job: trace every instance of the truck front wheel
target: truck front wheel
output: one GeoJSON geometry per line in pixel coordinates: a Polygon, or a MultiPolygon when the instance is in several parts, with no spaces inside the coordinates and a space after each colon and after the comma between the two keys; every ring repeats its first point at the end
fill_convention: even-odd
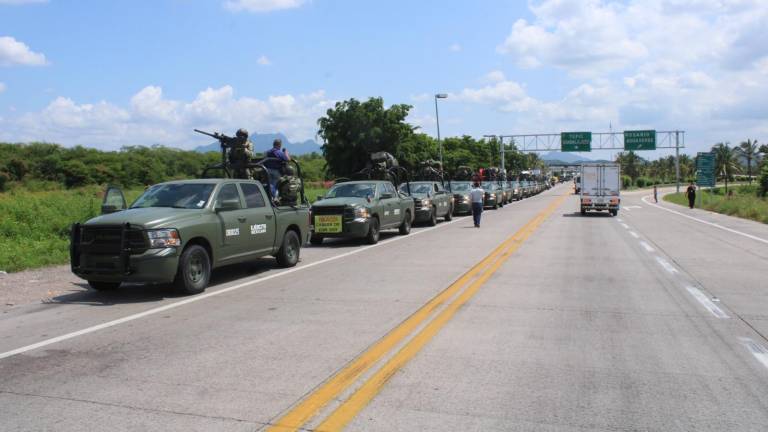
{"type": "Polygon", "coordinates": [[[610,210],[610,214],[613,216],[617,216],[618,212],[619,211],[615,209],[611,209],[613,210],[610,210]]]}
{"type": "Polygon", "coordinates": [[[448,211],[444,217],[444,220],[447,221],[451,221],[453,217],[453,215],[454,209],[452,203],[449,207],[448,211]]]}
{"type": "Polygon", "coordinates": [[[399,227],[399,234],[403,235],[407,235],[410,233],[411,229],[411,215],[409,211],[406,211],[404,215],[404,219],[399,227]]]}
{"type": "Polygon", "coordinates": [[[300,250],[300,244],[299,239],[295,232],[296,231],[289,230],[284,234],[282,245],[276,257],[279,266],[284,267],[292,267],[296,265],[299,260],[300,250]]]}
{"type": "Polygon", "coordinates": [[[366,236],[366,242],[369,244],[374,244],[378,243],[380,235],[380,228],[379,221],[377,217],[372,217],[370,220],[370,225],[368,233],[366,236]]]}
{"type": "Polygon", "coordinates": [[[581,209],[580,211],[582,216],[586,215],[586,209],[582,208],[581,209]]]}
{"type": "Polygon", "coordinates": [[[175,287],[181,292],[185,294],[197,294],[203,292],[206,288],[210,280],[211,272],[211,265],[209,256],[205,248],[199,245],[191,245],[184,250],[179,261],[178,271],[174,283],[175,287]]]}
{"type": "Polygon", "coordinates": [[[121,282],[108,282],[92,281],[88,281],[88,283],[94,290],[101,291],[111,291],[116,289],[120,287],[121,282]]]}

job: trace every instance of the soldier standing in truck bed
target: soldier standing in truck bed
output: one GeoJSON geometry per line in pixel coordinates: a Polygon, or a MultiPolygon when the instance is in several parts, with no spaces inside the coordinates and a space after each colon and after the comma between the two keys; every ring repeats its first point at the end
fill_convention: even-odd
{"type": "Polygon", "coordinates": [[[246,165],[251,162],[253,155],[253,144],[248,138],[248,130],[241,128],[236,133],[236,140],[233,140],[229,149],[229,162],[232,164],[234,177],[240,179],[251,179],[251,171],[246,165]]]}
{"type": "Polygon", "coordinates": [[[266,159],[263,164],[267,169],[269,177],[270,192],[273,198],[277,195],[277,183],[282,174],[282,169],[290,159],[287,149],[282,149],[282,140],[278,138],[273,141],[273,147],[265,153],[266,159]]]}

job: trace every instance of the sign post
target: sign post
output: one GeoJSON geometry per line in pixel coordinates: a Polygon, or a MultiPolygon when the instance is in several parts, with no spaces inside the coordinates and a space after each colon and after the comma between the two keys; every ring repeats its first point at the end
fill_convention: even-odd
{"type": "Polygon", "coordinates": [[[649,150],[656,150],[656,130],[638,130],[634,131],[623,131],[624,139],[624,150],[628,151],[649,150]]]}
{"type": "Polygon", "coordinates": [[[591,150],[592,132],[561,132],[561,152],[590,152],[591,150]]]}

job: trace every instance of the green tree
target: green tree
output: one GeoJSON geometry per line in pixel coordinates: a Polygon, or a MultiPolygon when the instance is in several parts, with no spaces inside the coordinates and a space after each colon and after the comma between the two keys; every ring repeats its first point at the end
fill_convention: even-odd
{"type": "Polygon", "coordinates": [[[322,148],[330,173],[336,176],[348,176],[363,168],[369,159],[369,153],[377,151],[385,151],[395,155],[399,145],[413,135],[413,127],[404,121],[412,106],[403,104],[395,105],[385,109],[382,98],[371,98],[364,102],[353,99],[336,103],[334,108],[327,110],[326,115],[318,120],[319,132],[325,143],[322,148]]]}
{"type": "Polygon", "coordinates": [[[749,183],[752,184],[752,171],[751,169],[752,165],[752,161],[759,157],[759,148],[756,140],[752,140],[748,139],[747,141],[741,142],[738,148],[738,152],[747,159],[747,174],[749,177],[749,183]]]}
{"type": "Polygon", "coordinates": [[[733,175],[735,173],[739,172],[741,167],[738,161],[738,155],[736,149],[730,147],[729,143],[719,143],[712,147],[712,150],[715,154],[715,160],[716,172],[724,177],[725,183],[725,192],[728,193],[728,181],[733,175]]]}

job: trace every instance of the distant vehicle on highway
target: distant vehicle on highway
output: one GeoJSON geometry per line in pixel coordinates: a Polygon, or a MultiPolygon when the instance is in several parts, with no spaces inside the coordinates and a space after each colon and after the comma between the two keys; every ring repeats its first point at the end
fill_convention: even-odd
{"type": "Polygon", "coordinates": [[[471,189],[472,183],[469,181],[458,180],[449,182],[449,188],[453,195],[454,201],[454,215],[460,215],[471,214],[471,203],[469,193],[471,189]]]}
{"type": "Polygon", "coordinates": [[[480,185],[485,192],[484,204],[483,205],[484,207],[491,208],[495,210],[498,209],[501,203],[502,195],[502,190],[496,181],[485,181],[480,185]]]}
{"type": "Polygon", "coordinates": [[[270,255],[275,256],[280,266],[291,267],[298,263],[301,245],[309,238],[309,209],[307,205],[275,206],[259,181],[226,178],[173,181],[150,186],[128,209],[122,191],[110,187],[105,195],[101,216],[73,226],[70,249],[71,267],[74,274],[86,280],[95,290],[110,290],[118,288],[122,282],[173,282],[179,290],[187,294],[203,292],[209,283],[212,268],[243,262],[270,255]]]}
{"type": "Polygon", "coordinates": [[[620,166],[615,163],[593,163],[582,165],[581,175],[580,208],[581,214],[584,215],[588,211],[608,211],[613,216],[617,216],[620,206],[620,166]]]}
{"type": "Polygon", "coordinates": [[[312,205],[311,212],[313,226],[310,243],[321,244],[325,238],[364,238],[368,244],[378,243],[381,230],[398,229],[401,235],[409,235],[415,212],[415,206],[413,198],[396,190],[392,182],[384,180],[359,180],[338,183],[312,205]]]}
{"type": "Polygon", "coordinates": [[[453,214],[454,197],[443,186],[441,182],[435,181],[415,181],[401,184],[399,188],[400,193],[408,195],[410,189],[410,196],[414,198],[415,212],[414,222],[426,222],[431,226],[437,225],[437,218],[440,217],[447,221],[451,221],[453,214]]]}

